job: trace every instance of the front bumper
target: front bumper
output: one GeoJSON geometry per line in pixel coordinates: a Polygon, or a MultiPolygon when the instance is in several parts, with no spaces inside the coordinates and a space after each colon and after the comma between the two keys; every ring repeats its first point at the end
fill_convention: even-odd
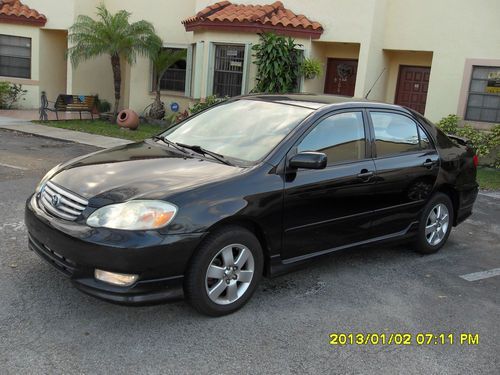
{"type": "Polygon", "coordinates": [[[183,276],[191,256],[203,237],[205,233],[163,235],[155,231],[125,231],[102,228],[92,228],[80,223],[66,221],[50,216],[40,209],[34,199],[30,198],[26,203],[25,220],[29,237],[29,247],[43,259],[70,278],[77,288],[86,293],[111,302],[133,305],[154,303],[179,299],[183,296],[182,288],[183,276]],[[140,275],[138,281],[129,287],[114,286],[94,279],[94,272],[96,268],[112,272],[140,275]]]}

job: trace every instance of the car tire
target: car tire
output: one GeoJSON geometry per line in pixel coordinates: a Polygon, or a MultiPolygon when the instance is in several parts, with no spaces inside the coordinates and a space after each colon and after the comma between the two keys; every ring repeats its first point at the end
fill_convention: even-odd
{"type": "Polygon", "coordinates": [[[259,241],[253,233],[239,226],[227,226],[209,235],[202,243],[194,255],[185,276],[184,290],[187,301],[199,312],[210,316],[222,316],[235,312],[248,302],[255,290],[263,274],[263,252],[259,241]]]}
{"type": "Polygon", "coordinates": [[[424,254],[430,254],[435,253],[443,247],[447,240],[451,231],[454,218],[453,206],[451,200],[446,194],[440,193],[435,193],[426,205],[421,215],[417,237],[415,243],[415,248],[417,252],[424,254]]]}

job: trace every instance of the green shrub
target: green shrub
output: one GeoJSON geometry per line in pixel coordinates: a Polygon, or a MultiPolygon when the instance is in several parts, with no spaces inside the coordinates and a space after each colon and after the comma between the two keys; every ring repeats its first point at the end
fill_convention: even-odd
{"type": "MultiPolygon", "coordinates": [[[[466,139],[470,141],[475,151],[478,156],[485,156],[498,151],[496,151],[500,145],[500,125],[495,125],[491,131],[484,131],[478,130],[467,124],[462,127],[459,127],[459,117],[455,115],[450,115],[440,120],[436,125],[447,134],[455,135],[466,139]]],[[[493,166],[500,169],[500,156],[497,152],[497,155],[491,155],[494,159],[493,166]]]]}
{"type": "Polygon", "coordinates": [[[296,90],[297,83],[301,73],[301,53],[297,48],[299,45],[290,37],[279,36],[273,33],[263,33],[258,35],[260,36],[260,43],[253,46],[255,60],[254,62],[257,66],[256,86],[253,91],[264,93],[281,93],[292,92],[296,90]]]}
{"type": "Polygon", "coordinates": [[[192,115],[197,113],[209,107],[226,100],[229,98],[227,97],[220,98],[214,95],[213,95],[211,96],[206,97],[204,101],[199,101],[195,104],[190,107],[189,111],[192,115]]]}
{"type": "Polygon", "coordinates": [[[25,100],[24,96],[27,94],[27,90],[24,90],[21,84],[13,84],[6,82],[0,82],[0,109],[10,109],[14,108],[15,104],[22,100],[25,100]]]}

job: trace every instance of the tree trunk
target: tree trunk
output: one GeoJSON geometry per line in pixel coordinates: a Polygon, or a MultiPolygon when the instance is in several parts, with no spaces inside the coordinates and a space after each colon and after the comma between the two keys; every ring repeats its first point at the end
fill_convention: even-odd
{"type": "Polygon", "coordinates": [[[113,71],[114,85],[115,97],[114,114],[115,119],[118,114],[119,107],[121,96],[121,66],[120,57],[117,53],[111,56],[111,62],[113,71]]]}
{"type": "Polygon", "coordinates": [[[164,118],[165,114],[165,109],[164,105],[161,100],[160,79],[158,79],[155,89],[156,93],[155,99],[151,107],[149,112],[149,116],[154,119],[160,120],[164,118]]]}

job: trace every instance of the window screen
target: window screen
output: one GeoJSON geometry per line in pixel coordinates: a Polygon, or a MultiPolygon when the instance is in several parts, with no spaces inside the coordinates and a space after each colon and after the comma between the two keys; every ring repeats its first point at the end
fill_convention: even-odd
{"type": "Polygon", "coordinates": [[[314,151],[326,153],[328,160],[328,165],[339,162],[344,161],[360,160],[365,158],[365,136],[362,113],[360,112],[351,112],[347,113],[343,113],[331,116],[321,121],[302,141],[298,147],[298,152],[307,151],[314,151]]]}
{"type": "Polygon", "coordinates": [[[377,112],[370,112],[371,117],[375,133],[376,143],[376,151],[378,157],[389,155],[416,151],[420,150],[420,145],[417,124],[406,116],[393,113],[377,112]]]}
{"type": "Polygon", "coordinates": [[[213,87],[213,94],[220,97],[230,96],[231,97],[241,95],[242,90],[244,63],[244,57],[245,47],[236,45],[216,45],[215,48],[214,74],[213,87]]]}
{"type": "Polygon", "coordinates": [[[473,66],[466,111],[465,118],[467,120],[491,122],[500,122],[500,67],[473,66]]]}
{"type": "Polygon", "coordinates": [[[4,35],[0,35],[0,76],[23,78],[31,78],[31,39],[22,37],[4,35]]]}
{"type": "MultiPolygon", "coordinates": [[[[179,60],[169,67],[163,75],[160,81],[160,89],[168,91],[176,91],[183,92],[185,91],[186,77],[186,60],[179,60]]],[[[183,50],[179,48],[166,48],[166,50],[173,52],[183,50]]],[[[155,82],[154,80],[153,88],[156,84],[157,72],[154,72],[155,82]]]]}

